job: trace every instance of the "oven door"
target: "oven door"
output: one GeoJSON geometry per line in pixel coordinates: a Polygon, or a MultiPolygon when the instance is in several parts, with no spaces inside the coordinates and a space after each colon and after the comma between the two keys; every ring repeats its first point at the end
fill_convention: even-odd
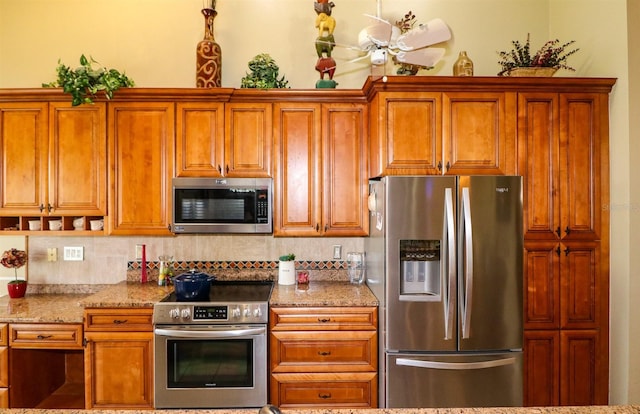
{"type": "Polygon", "coordinates": [[[201,408],[260,407],[267,404],[267,354],[266,325],[212,326],[193,325],[165,326],[157,325],[155,331],[155,408],[201,408]]]}

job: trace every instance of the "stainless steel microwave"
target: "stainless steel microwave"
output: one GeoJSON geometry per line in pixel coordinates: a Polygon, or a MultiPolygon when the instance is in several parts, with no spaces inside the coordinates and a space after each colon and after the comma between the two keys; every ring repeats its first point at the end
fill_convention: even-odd
{"type": "Polygon", "coordinates": [[[272,197],[273,180],[269,178],[202,178],[181,177],[172,179],[173,195],[173,218],[172,228],[174,233],[272,233],[272,197]]]}

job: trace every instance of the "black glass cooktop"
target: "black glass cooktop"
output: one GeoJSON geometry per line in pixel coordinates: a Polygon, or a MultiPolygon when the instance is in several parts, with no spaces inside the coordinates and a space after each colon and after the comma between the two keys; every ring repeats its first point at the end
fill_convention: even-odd
{"type": "MultiPolygon", "coordinates": [[[[273,287],[273,282],[269,281],[212,281],[208,300],[199,301],[204,303],[213,302],[211,303],[240,302],[267,302],[270,297],[271,291],[273,287]]],[[[178,302],[176,294],[172,293],[161,302],[178,302]]]]}

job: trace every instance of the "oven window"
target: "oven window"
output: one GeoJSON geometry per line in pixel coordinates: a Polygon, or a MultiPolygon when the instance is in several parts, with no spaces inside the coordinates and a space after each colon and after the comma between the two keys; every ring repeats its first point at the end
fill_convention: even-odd
{"type": "Polygon", "coordinates": [[[168,388],[196,388],[253,387],[253,339],[207,340],[181,340],[167,340],[168,388]]]}

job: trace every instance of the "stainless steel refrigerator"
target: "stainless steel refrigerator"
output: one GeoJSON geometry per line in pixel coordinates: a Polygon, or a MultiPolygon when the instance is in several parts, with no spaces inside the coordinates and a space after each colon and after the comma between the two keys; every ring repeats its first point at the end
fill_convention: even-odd
{"type": "Polygon", "coordinates": [[[523,332],[523,245],[521,176],[390,176],[372,180],[369,185],[370,235],[365,241],[367,283],[380,302],[379,320],[380,406],[390,408],[522,406],[523,393],[522,356],[523,332]]]}

